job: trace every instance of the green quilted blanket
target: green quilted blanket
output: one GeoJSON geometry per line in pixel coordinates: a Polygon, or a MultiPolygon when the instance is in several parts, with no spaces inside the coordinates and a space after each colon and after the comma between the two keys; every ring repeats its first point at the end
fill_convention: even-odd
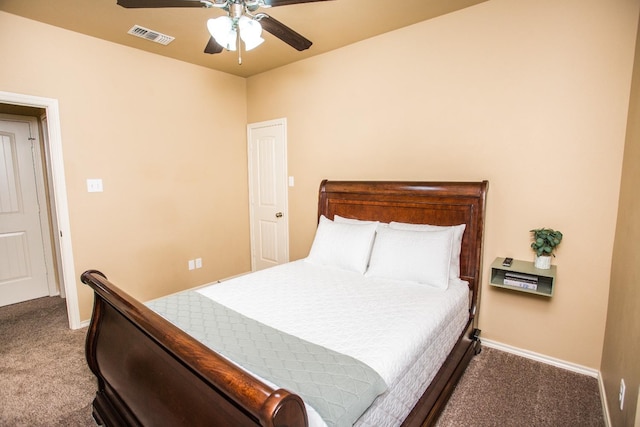
{"type": "Polygon", "coordinates": [[[351,426],[370,405],[377,396],[387,389],[383,380],[372,368],[353,358],[282,332],[245,316],[193,291],[187,291],[149,302],[147,306],[204,344],[260,377],[301,396],[305,402],[314,408],[329,426],[351,426]]]}

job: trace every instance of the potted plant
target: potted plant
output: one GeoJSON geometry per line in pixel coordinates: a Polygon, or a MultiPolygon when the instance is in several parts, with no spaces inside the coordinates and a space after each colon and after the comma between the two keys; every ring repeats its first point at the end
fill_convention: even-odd
{"type": "Polygon", "coordinates": [[[554,250],[559,245],[564,235],[559,231],[554,230],[550,228],[531,229],[533,242],[532,240],[531,247],[536,254],[535,261],[535,267],[541,269],[549,269],[551,265],[551,256],[555,257],[554,250]]]}

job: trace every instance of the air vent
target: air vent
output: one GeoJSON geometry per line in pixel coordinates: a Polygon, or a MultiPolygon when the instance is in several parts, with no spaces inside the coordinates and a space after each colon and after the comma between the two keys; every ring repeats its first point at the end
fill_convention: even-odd
{"type": "Polygon", "coordinates": [[[161,44],[163,45],[167,45],[175,39],[174,37],[163,34],[140,26],[135,24],[128,32],[128,34],[161,44]]]}

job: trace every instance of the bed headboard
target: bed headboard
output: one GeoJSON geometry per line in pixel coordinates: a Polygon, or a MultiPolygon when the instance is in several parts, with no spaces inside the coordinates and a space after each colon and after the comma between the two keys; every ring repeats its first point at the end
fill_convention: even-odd
{"type": "Polygon", "coordinates": [[[323,180],[320,186],[318,212],[318,219],[322,214],[331,220],[336,215],[349,218],[387,222],[394,221],[419,224],[448,225],[466,224],[460,258],[462,279],[468,281],[472,295],[470,305],[471,315],[475,314],[480,286],[486,193],[488,188],[488,181],[474,182],[405,182],[383,181],[335,181],[323,180]]]}

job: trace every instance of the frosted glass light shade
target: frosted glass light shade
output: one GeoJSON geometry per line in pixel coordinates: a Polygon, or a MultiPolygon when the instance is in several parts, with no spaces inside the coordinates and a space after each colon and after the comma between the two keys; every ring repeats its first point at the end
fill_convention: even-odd
{"type": "Polygon", "coordinates": [[[258,46],[264,42],[264,40],[261,36],[262,30],[260,23],[256,21],[245,16],[241,16],[239,20],[238,25],[240,32],[240,36],[245,44],[245,49],[248,51],[253,49],[258,46]]]}
{"type": "Polygon", "coordinates": [[[237,32],[234,28],[232,19],[227,16],[222,16],[217,18],[212,18],[207,21],[207,27],[209,32],[219,45],[228,50],[235,51],[236,49],[237,32]]]}

